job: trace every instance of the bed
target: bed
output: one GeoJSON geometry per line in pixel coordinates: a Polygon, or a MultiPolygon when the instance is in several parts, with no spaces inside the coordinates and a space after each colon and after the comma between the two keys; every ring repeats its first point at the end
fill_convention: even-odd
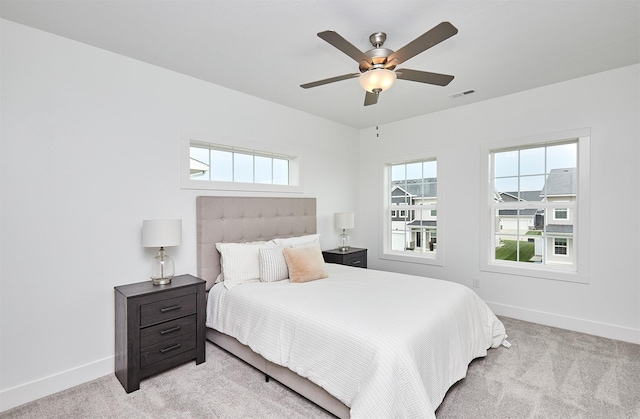
{"type": "MultiPolygon", "coordinates": [[[[221,271],[220,252],[224,253],[223,265],[230,278],[235,278],[230,250],[255,252],[259,247],[262,256],[284,251],[292,280],[308,274],[309,269],[298,270],[297,256],[306,262],[319,242],[309,245],[316,232],[316,204],[313,198],[197,197],[198,276],[206,280],[208,289],[207,324],[207,339],[339,417],[432,417],[450,386],[464,377],[470,360],[487,354],[488,348],[500,346],[506,336],[503,325],[473,291],[459,284],[434,279],[323,263],[321,279],[293,283],[288,280],[265,282],[258,280],[235,284],[232,280],[214,284],[221,271]]],[[[245,269],[254,263],[235,263],[245,269]]],[[[239,258],[251,262],[255,256],[239,258]]]]}

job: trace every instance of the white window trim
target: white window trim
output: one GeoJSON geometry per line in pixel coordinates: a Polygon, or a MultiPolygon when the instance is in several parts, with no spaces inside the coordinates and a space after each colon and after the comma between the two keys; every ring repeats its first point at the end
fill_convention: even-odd
{"type": "Polygon", "coordinates": [[[561,207],[557,207],[554,209],[553,216],[553,220],[568,221],[569,219],[569,209],[567,208],[561,207]],[[565,215],[565,217],[557,217],[557,211],[560,210],[564,211],[565,215]]]}
{"type": "Polygon", "coordinates": [[[237,139],[230,139],[189,130],[180,130],[180,189],[212,190],[279,193],[303,193],[301,170],[302,159],[300,150],[283,147],[258,143],[237,139]],[[190,164],[190,149],[191,141],[223,145],[252,150],[260,150],[278,155],[297,156],[289,161],[289,185],[282,185],[255,183],[227,182],[191,179],[189,172],[190,164]]]}
{"type": "Polygon", "coordinates": [[[382,188],[381,223],[379,227],[379,247],[378,255],[379,259],[430,265],[443,266],[446,243],[445,223],[444,210],[444,189],[440,178],[445,160],[441,149],[430,152],[392,157],[388,157],[379,161],[380,172],[382,176],[382,188]],[[422,161],[437,160],[437,168],[438,185],[435,209],[433,204],[407,206],[407,210],[425,210],[436,209],[438,213],[437,239],[439,244],[435,253],[419,253],[395,251],[390,250],[391,219],[390,215],[391,204],[389,200],[390,192],[390,165],[401,162],[422,161]]]}
{"type": "MultiPolygon", "coordinates": [[[[546,279],[582,283],[589,283],[590,223],[590,128],[580,129],[488,143],[481,146],[481,181],[480,190],[481,194],[480,223],[480,270],[490,272],[521,276],[527,276],[546,279]],[[502,149],[530,146],[540,146],[563,142],[574,139],[578,140],[578,199],[571,204],[563,202],[563,207],[573,208],[573,214],[576,227],[573,234],[575,268],[571,270],[565,268],[546,265],[544,267],[532,264],[515,264],[498,261],[493,261],[492,235],[495,230],[495,219],[492,215],[493,192],[490,168],[491,164],[491,152],[502,149]]],[[[536,208],[544,207],[545,203],[524,203],[536,208]]]]}

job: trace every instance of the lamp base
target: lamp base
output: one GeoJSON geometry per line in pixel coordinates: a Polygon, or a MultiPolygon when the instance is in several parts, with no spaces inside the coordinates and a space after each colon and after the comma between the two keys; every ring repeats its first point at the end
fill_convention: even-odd
{"type": "Polygon", "coordinates": [[[342,252],[348,251],[350,247],[350,238],[348,234],[347,235],[345,229],[343,229],[341,234],[339,236],[338,250],[342,252]]]}
{"type": "Polygon", "coordinates": [[[161,285],[170,284],[172,279],[171,277],[167,278],[153,278],[152,281],[153,285],[161,285]]]}
{"type": "Polygon", "coordinates": [[[158,255],[151,260],[150,273],[150,277],[152,280],[153,285],[163,285],[171,283],[171,280],[175,272],[174,262],[172,258],[164,253],[164,247],[161,247],[158,255]]]}

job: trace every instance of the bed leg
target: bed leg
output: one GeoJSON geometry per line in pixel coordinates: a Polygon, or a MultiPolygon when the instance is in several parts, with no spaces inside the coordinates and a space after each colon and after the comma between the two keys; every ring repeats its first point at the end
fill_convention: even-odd
{"type": "Polygon", "coordinates": [[[269,382],[270,378],[269,375],[265,374],[265,382],[269,382]]]}

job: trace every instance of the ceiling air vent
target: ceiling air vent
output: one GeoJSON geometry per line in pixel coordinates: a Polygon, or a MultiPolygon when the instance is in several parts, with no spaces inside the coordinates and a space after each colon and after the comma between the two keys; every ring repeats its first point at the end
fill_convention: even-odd
{"type": "Polygon", "coordinates": [[[475,93],[475,90],[468,90],[466,91],[465,91],[453,94],[448,97],[452,98],[456,98],[469,95],[475,93]]]}

